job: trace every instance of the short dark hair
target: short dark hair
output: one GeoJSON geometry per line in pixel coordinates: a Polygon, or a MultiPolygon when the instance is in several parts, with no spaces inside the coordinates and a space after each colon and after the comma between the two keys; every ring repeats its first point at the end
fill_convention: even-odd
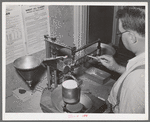
{"type": "Polygon", "coordinates": [[[119,18],[121,20],[123,28],[126,30],[131,30],[135,31],[140,35],[143,37],[145,37],[145,6],[125,6],[127,7],[123,7],[123,9],[119,9],[117,12],[117,18],[119,18]]]}

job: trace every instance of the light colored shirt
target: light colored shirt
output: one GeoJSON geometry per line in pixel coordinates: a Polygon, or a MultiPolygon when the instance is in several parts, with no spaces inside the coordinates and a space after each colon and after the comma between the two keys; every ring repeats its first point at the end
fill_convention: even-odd
{"type": "Polygon", "coordinates": [[[117,102],[117,98],[118,90],[122,82],[123,82],[123,83],[120,96],[120,101],[119,105],[114,108],[114,113],[144,113],[145,111],[145,69],[139,69],[132,72],[131,71],[137,67],[141,65],[145,64],[145,53],[143,53],[135,57],[130,60],[129,61],[126,67],[126,70],[116,82],[112,88],[112,89],[108,98],[108,101],[113,105],[111,106],[115,106],[117,102]],[[124,82],[123,81],[124,79],[124,82]]]}

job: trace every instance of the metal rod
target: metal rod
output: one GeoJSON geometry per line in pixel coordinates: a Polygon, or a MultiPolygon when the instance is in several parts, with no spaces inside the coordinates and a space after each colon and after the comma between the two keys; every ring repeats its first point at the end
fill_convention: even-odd
{"type": "Polygon", "coordinates": [[[87,54],[88,57],[98,60],[98,58],[94,56],[88,55],[87,54]]]}
{"type": "Polygon", "coordinates": [[[99,44],[101,44],[99,40],[97,48],[97,56],[100,56],[101,54],[101,45],[99,44]]]}
{"type": "Polygon", "coordinates": [[[75,53],[80,51],[94,44],[101,41],[100,40],[99,38],[97,41],[93,42],[82,47],[76,50],[75,53]]]}
{"type": "MultiPolygon", "coordinates": [[[[53,69],[53,74],[52,78],[53,76],[52,80],[53,78],[54,88],[58,87],[57,86],[57,71],[53,69]]],[[[52,58],[56,59],[57,56],[56,51],[56,45],[50,45],[53,46],[52,53],[52,58]]],[[[57,38],[53,38],[51,39],[54,44],[56,40],[56,39],[57,38]]],[[[56,62],[57,64],[57,61],[56,62]]]]}
{"type": "Polygon", "coordinates": [[[47,66],[47,77],[48,85],[48,89],[51,89],[52,82],[51,79],[51,73],[50,66],[47,66]]]}
{"type": "Polygon", "coordinates": [[[57,61],[58,59],[62,60],[68,57],[69,56],[56,56],[58,57],[53,58],[55,57],[48,58],[44,58],[43,61],[55,61],[53,60],[57,61]]]}
{"type": "Polygon", "coordinates": [[[46,38],[47,38],[45,41],[49,42],[58,46],[60,46],[64,48],[70,49],[71,51],[72,47],[64,45],[65,44],[60,44],[56,42],[49,40],[48,39],[48,38],[52,38],[50,36],[46,35],[43,36],[46,38]]]}
{"type": "Polygon", "coordinates": [[[55,89],[58,85],[57,80],[57,72],[58,71],[54,70],[54,81],[55,89]]]}
{"type": "MultiPolygon", "coordinates": [[[[52,82],[51,79],[51,71],[50,66],[47,66],[47,77],[48,85],[48,89],[51,89],[52,82]]],[[[51,47],[49,43],[50,42],[45,41],[46,51],[46,58],[50,58],[51,56],[51,47]]],[[[48,38],[44,39],[47,40],[47,39],[48,38]]]]}

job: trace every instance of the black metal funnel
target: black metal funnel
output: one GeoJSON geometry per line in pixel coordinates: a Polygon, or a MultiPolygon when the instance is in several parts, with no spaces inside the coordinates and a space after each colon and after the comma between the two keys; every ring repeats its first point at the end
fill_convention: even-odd
{"type": "Polygon", "coordinates": [[[32,81],[33,83],[33,78],[35,77],[35,73],[36,74],[41,63],[41,61],[37,58],[33,56],[25,56],[21,57],[15,60],[13,64],[14,64],[14,66],[16,69],[18,73],[26,82],[31,88],[32,81]]]}

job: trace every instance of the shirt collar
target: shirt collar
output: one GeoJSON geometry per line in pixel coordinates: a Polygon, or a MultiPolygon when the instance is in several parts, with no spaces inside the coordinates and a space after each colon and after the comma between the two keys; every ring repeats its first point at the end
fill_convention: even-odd
{"type": "Polygon", "coordinates": [[[129,60],[126,68],[127,70],[134,65],[140,60],[144,58],[145,58],[145,52],[142,53],[133,58],[129,60]]]}

